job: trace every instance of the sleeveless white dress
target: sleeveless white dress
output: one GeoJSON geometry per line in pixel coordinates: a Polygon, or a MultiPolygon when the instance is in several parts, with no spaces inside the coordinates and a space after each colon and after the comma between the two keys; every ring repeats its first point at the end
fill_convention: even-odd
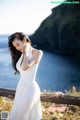
{"type": "MultiPolygon", "coordinates": [[[[18,83],[16,91],[14,100],[12,108],[9,115],[9,120],[41,120],[42,116],[42,109],[41,105],[40,96],[41,92],[39,87],[36,81],[35,82],[36,76],[36,74],[38,69],[39,63],[37,64],[35,64],[27,70],[25,72],[20,65],[21,62],[23,57],[23,53],[22,53],[16,65],[17,68],[20,72],[20,79],[18,83]]],[[[29,59],[31,59],[32,55],[32,50],[29,54],[29,59]]]]}

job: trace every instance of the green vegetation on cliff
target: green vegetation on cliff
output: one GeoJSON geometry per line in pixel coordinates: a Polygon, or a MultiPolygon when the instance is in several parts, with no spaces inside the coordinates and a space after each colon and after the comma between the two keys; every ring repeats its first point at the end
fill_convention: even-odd
{"type": "Polygon", "coordinates": [[[78,60],[80,57],[80,4],[62,4],[52,9],[52,11],[51,15],[50,15],[44,20],[42,22],[38,29],[35,32],[35,33],[30,36],[31,39],[33,44],[36,44],[39,48],[50,51],[55,52],[62,53],[66,55],[71,55],[77,58],[78,60]]]}

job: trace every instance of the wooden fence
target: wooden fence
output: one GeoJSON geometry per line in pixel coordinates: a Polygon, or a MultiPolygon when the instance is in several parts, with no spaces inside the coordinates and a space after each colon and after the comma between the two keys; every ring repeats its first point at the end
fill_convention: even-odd
{"type": "MultiPolygon", "coordinates": [[[[56,95],[58,94],[53,94],[49,93],[51,94],[43,93],[41,95],[41,101],[44,102],[50,102],[59,104],[63,104],[74,105],[78,105],[79,107],[80,103],[80,97],[73,96],[63,95],[65,94],[61,95],[63,94],[58,95],[60,94],[56,95]]],[[[14,99],[16,90],[12,89],[8,89],[0,88],[0,96],[9,97],[7,98],[14,99]]]]}

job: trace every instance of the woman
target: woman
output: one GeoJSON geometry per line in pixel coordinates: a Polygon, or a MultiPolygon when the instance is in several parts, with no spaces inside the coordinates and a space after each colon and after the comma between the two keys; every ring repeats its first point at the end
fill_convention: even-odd
{"type": "Polygon", "coordinates": [[[40,89],[36,81],[35,80],[38,67],[40,61],[43,55],[43,54],[42,50],[38,50],[32,47],[31,45],[31,41],[27,36],[20,32],[17,32],[9,36],[9,40],[8,43],[12,59],[12,65],[15,71],[15,73],[20,73],[20,78],[19,82],[17,86],[16,92],[13,105],[9,115],[9,120],[41,120],[42,116],[41,102],[40,99],[40,89]]]}

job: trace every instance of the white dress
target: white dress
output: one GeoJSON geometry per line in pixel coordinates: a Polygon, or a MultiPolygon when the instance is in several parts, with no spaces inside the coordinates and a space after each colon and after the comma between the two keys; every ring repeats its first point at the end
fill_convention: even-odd
{"type": "MultiPolygon", "coordinates": [[[[41,105],[40,96],[41,92],[39,87],[36,81],[35,82],[36,76],[36,74],[38,69],[39,63],[37,64],[35,64],[27,70],[26,71],[22,70],[21,66],[20,65],[20,64],[22,60],[23,54],[21,54],[21,56],[18,61],[16,65],[17,68],[20,72],[20,79],[18,83],[15,96],[13,105],[9,115],[9,120],[41,120],[42,116],[42,109],[41,105]]],[[[32,52],[29,53],[29,58],[33,57],[32,56],[32,52]]]]}

